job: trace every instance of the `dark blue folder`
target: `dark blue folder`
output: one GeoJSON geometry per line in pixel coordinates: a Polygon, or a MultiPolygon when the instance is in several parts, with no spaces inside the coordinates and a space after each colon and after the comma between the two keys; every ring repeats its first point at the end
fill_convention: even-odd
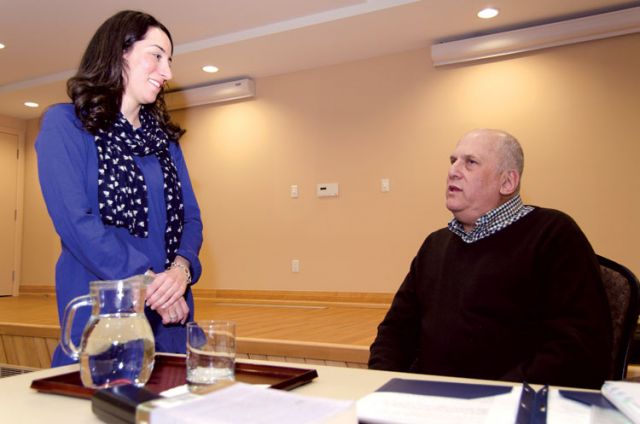
{"type": "Polygon", "coordinates": [[[542,424],[546,423],[547,404],[549,387],[546,385],[536,392],[530,385],[525,382],[523,386],[516,419],[516,424],[542,424]]]}
{"type": "Polygon", "coordinates": [[[414,380],[393,378],[378,389],[377,391],[418,394],[424,395],[471,399],[492,396],[509,393],[513,388],[510,386],[498,386],[479,384],[472,384],[434,381],[414,380]]]}
{"type": "Polygon", "coordinates": [[[588,392],[584,392],[569,390],[559,390],[560,395],[566,398],[591,406],[597,406],[601,408],[608,409],[616,409],[614,405],[607,400],[601,393],[588,392]]]}

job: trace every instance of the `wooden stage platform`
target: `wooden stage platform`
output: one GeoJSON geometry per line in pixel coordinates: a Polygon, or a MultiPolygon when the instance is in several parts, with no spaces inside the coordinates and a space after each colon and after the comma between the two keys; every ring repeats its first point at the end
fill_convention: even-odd
{"type": "MultiPolygon", "coordinates": [[[[368,349],[375,336],[377,327],[388,309],[391,295],[351,296],[324,295],[313,293],[297,297],[287,293],[271,292],[195,291],[195,307],[196,319],[221,319],[237,321],[238,357],[275,360],[302,363],[323,364],[354,367],[365,367],[368,357],[368,349]]],[[[0,297],[0,364],[28,368],[47,368],[60,335],[54,294],[46,291],[37,291],[15,297],[0,297]]]]}
{"type": "MultiPolygon", "coordinates": [[[[392,295],[357,295],[313,293],[297,294],[280,292],[195,291],[196,319],[221,319],[237,321],[238,357],[302,363],[355,367],[366,367],[369,353],[368,349],[375,336],[377,327],[383,318],[390,304],[392,295]]],[[[60,333],[54,296],[51,291],[33,290],[18,297],[0,297],[0,376],[9,375],[17,371],[49,367],[52,354],[58,342],[60,333]]],[[[640,379],[640,364],[631,364],[628,369],[628,378],[640,379]]]]}

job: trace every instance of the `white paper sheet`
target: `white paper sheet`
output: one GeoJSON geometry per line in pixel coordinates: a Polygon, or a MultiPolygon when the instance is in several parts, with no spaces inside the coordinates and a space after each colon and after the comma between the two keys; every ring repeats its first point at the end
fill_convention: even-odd
{"type": "Polygon", "coordinates": [[[547,413],[547,424],[632,424],[624,416],[617,411],[612,409],[605,409],[575,401],[564,397],[560,394],[558,389],[550,389],[547,404],[548,408],[547,413]]]}
{"type": "Polygon", "coordinates": [[[628,381],[606,381],[603,385],[601,389],[602,394],[613,404],[631,421],[636,424],[640,424],[640,383],[628,381]]]}
{"type": "Polygon", "coordinates": [[[549,392],[547,402],[547,424],[565,424],[569,423],[574,424],[590,424],[590,419],[591,410],[590,406],[564,397],[560,395],[558,389],[550,389],[549,392]]]}
{"type": "Polygon", "coordinates": [[[167,408],[159,408],[151,411],[150,418],[151,424],[174,424],[189,423],[197,424],[201,423],[214,424],[274,424],[313,424],[320,423],[343,424],[356,424],[357,420],[354,402],[305,396],[279,390],[262,388],[242,383],[237,383],[226,388],[201,396],[187,402],[167,408]]]}
{"type": "Polygon", "coordinates": [[[471,399],[388,392],[375,392],[365,396],[357,402],[358,418],[372,424],[422,424],[426,422],[433,424],[463,423],[468,424],[514,424],[522,387],[516,387],[511,392],[501,395],[471,399]]]}

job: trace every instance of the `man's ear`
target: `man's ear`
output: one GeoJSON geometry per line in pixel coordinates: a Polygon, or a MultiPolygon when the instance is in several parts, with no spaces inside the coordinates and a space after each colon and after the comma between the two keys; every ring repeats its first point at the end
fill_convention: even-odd
{"type": "Polygon", "coordinates": [[[520,177],[519,173],[515,169],[511,169],[503,172],[501,177],[500,194],[504,196],[509,196],[513,194],[517,191],[519,185],[520,177]]]}

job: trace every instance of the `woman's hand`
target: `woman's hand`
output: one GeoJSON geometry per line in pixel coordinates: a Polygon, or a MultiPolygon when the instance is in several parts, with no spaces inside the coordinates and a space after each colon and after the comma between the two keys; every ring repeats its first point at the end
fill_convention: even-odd
{"type": "Polygon", "coordinates": [[[180,323],[183,326],[188,318],[189,312],[189,308],[184,298],[180,297],[178,300],[171,305],[165,308],[160,308],[156,310],[162,318],[162,323],[165,325],[176,323],[180,323]]]}
{"type": "Polygon", "coordinates": [[[170,268],[160,273],[156,274],[152,283],[147,286],[146,291],[146,303],[152,310],[167,309],[175,303],[183,296],[190,281],[189,262],[182,257],[178,256],[170,268]]]}

